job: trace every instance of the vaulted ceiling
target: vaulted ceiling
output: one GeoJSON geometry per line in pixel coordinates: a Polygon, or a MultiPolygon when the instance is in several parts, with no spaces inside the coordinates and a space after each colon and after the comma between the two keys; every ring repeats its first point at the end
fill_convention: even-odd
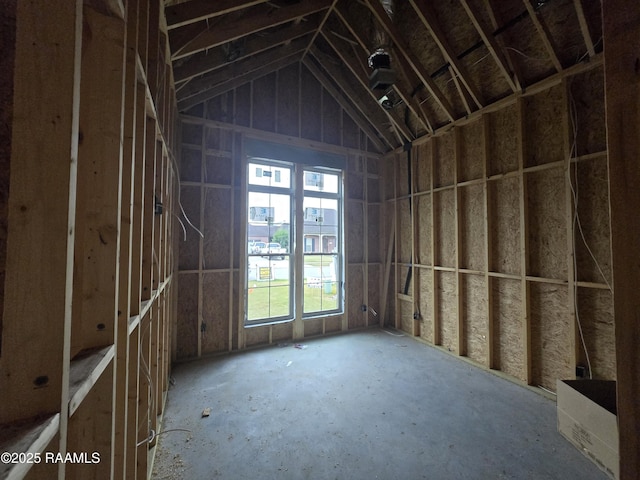
{"type": "Polygon", "coordinates": [[[185,111],[209,99],[295,62],[301,62],[367,134],[388,149],[395,148],[484,108],[507,96],[520,92],[550,76],[559,76],[576,64],[598,58],[602,47],[601,0],[418,0],[189,0],[180,3],[168,1],[165,8],[179,111],[185,111]],[[370,88],[368,57],[381,46],[390,54],[396,82],[383,90],[370,88]]]}

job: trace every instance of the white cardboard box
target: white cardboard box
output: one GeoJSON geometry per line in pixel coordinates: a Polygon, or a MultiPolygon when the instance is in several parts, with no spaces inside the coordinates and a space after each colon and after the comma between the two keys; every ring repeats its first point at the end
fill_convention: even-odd
{"type": "Polygon", "coordinates": [[[558,431],[611,478],[617,480],[619,475],[618,429],[616,411],[616,381],[592,380],[557,380],[557,399],[558,431]]]}

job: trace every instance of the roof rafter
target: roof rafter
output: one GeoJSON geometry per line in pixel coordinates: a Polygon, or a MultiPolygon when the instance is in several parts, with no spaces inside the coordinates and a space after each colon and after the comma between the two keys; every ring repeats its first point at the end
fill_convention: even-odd
{"type": "MultiPolygon", "coordinates": [[[[450,121],[455,121],[455,114],[451,105],[445,97],[419,60],[411,51],[406,43],[390,20],[386,12],[381,6],[379,10],[372,9],[375,15],[376,11],[382,14],[379,20],[385,30],[389,35],[393,41],[396,48],[402,53],[406,60],[438,104],[445,112],[450,121]]],[[[368,5],[376,4],[377,0],[373,2],[367,0],[368,5]]]]}
{"type": "Polygon", "coordinates": [[[271,64],[283,57],[287,57],[295,53],[304,52],[308,41],[304,36],[293,41],[289,44],[285,46],[278,46],[259,54],[237,62],[231,65],[227,69],[217,70],[209,73],[201,77],[191,80],[187,86],[178,92],[179,102],[188,98],[196,95],[220,83],[230,80],[236,76],[256,70],[265,65],[271,64]]]}
{"type": "MultiPolygon", "coordinates": [[[[378,100],[375,95],[371,90],[369,86],[368,77],[365,72],[355,68],[353,60],[349,56],[335,41],[334,39],[323,30],[321,33],[325,39],[339,56],[348,69],[351,71],[358,81],[372,98],[377,102],[378,100]]],[[[415,136],[398,116],[395,112],[383,108],[380,104],[379,108],[388,116],[395,128],[397,128],[407,140],[411,141],[415,139],[415,136]]],[[[401,143],[405,143],[404,142],[401,138],[401,143]]]]}
{"type": "MultiPolygon", "coordinates": [[[[277,9],[267,15],[263,12],[253,11],[246,14],[241,22],[222,23],[211,29],[207,28],[183,46],[179,47],[172,43],[172,58],[176,59],[195,54],[202,51],[259,31],[295,20],[329,8],[331,2],[327,0],[302,0],[297,4],[277,9]]],[[[179,28],[173,32],[180,32],[179,28]]],[[[189,25],[181,28],[189,28],[189,25]]]]}
{"type": "Polygon", "coordinates": [[[297,24],[292,24],[278,31],[271,33],[267,36],[261,36],[255,35],[247,37],[244,41],[242,54],[233,60],[229,60],[227,53],[223,50],[224,46],[221,46],[216,49],[206,52],[199,52],[184,60],[182,64],[174,67],[174,80],[178,83],[219,68],[226,66],[250,56],[255,55],[274,47],[291,41],[316,31],[319,25],[317,21],[308,21],[297,24]]]}
{"type": "Polygon", "coordinates": [[[537,11],[534,9],[529,0],[522,0],[536,29],[544,45],[557,72],[562,72],[562,66],[556,53],[556,50],[552,42],[551,36],[542,18],[541,19],[537,11]]]}
{"type": "Polygon", "coordinates": [[[480,21],[480,16],[475,6],[470,3],[469,0],[459,0],[465,10],[490,53],[494,59],[513,92],[516,92],[518,89],[509,68],[506,60],[492,33],[487,30],[480,21]]]}
{"type": "MultiPolygon", "coordinates": [[[[476,104],[478,108],[482,108],[485,103],[480,93],[477,89],[470,81],[470,75],[466,68],[458,58],[447,40],[434,12],[431,5],[426,0],[409,0],[412,6],[438,46],[446,60],[453,68],[476,104]]],[[[464,94],[460,92],[463,98],[464,94]]]]}
{"type": "Polygon", "coordinates": [[[280,58],[276,61],[272,63],[263,65],[262,67],[256,70],[248,72],[238,76],[233,76],[227,80],[222,82],[199,94],[178,102],[178,110],[182,112],[208,100],[216,97],[249,82],[292,64],[300,61],[302,57],[301,51],[288,56],[280,58]]]}
{"type": "Polygon", "coordinates": [[[584,12],[582,4],[582,0],[574,0],[574,4],[580,27],[585,43],[589,56],[590,57],[595,56],[595,48],[589,29],[584,12]]]}
{"type": "Polygon", "coordinates": [[[217,0],[213,2],[210,0],[190,0],[192,1],[166,7],[165,12],[167,24],[169,30],[193,23],[229,13],[256,5],[267,2],[269,0],[248,0],[244,1],[232,0],[217,0]]]}
{"type": "Polygon", "coordinates": [[[386,145],[380,141],[379,137],[385,138],[374,126],[368,122],[362,112],[357,111],[345,97],[343,93],[339,91],[319,68],[318,69],[309,58],[305,56],[303,62],[306,67],[340,105],[359,127],[365,133],[380,152],[384,152],[388,150],[387,146],[393,148],[392,144],[386,145]]]}
{"type": "MultiPolygon", "coordinates": [[[[394,84],[393,89],[398,94],[405,104],[411,110],[418,120],[427,131],[432,131],[430,124],[423,111],[418,107],[418,103],[413,98],[406,94],[399,88],[397,84],[394,84]]],[[[367,46],[363,39],[361,34],[356,29],[345,17],[343,13],[336,8],[335,12],[357,42],[361,46],[363,53],[362,58],[365,58],[370,52],[367,51],[367,46]]]]}
{"type": "MultiPolygon", "coordinates": [[[[395,148],[393,140],[394,136],[389,129],[385,130],[380,128],[380,125],[391,122],[386,115],[380,110],[376,99],[372,97],[361,89],[358,91],[345,76],[346,70],[341,68],[335,63],[335,59],[328,54],[322,53],[318,47],[315,45],[311,48],[310,53],[317,61],[317,63],[321,65],[322,69],[328,73],[339,88],[343,91],[345,96],[350,99],[354,105],[366,118],[371,119],[372,123],[376,125],[376,129],[384,138],[389,145],[395,148]]],[[[401,137],[397,137],[399,144],[402,144],[401,137]]]]}

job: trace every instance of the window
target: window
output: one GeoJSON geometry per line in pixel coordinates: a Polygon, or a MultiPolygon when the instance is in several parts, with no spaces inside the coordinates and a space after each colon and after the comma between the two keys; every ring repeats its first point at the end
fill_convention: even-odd
{"type": "Polygon", "coordinates": [[[246,307],[246,321],[247,325],[292,320],[299,313],[301,318],[340,313],[343,309],[342,197],[342,176],[340,170],[316,167],[310,168],[297,164],[254,158],[249,158],[247,169],[247,203],[248,207],[246,281],[245,289],[246,307]]]}

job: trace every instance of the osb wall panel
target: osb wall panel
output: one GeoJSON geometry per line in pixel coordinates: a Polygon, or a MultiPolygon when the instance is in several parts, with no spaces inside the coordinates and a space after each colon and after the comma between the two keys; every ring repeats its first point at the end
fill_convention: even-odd
{"type": "Polygon", "coordinates": [[[494,362],[495,368],[523,381],[526,380],[525,370],[524,341],[523,337],[524,329],[522,321],[522,296],[521,281],[499,278],[491,278],[491,291],[493,306],[494,338],[494,362]]]}
{"type": "Polygon", "coordinates": [[[381,229],[380,214],[380,206],[376,205],[369,205],[367,209],[367,226],[368,230],[367,234],[368,254],[368,262],[380,262],[382,257],[381,254],[381,242],[380,233],[381,229]]]}
{"type": "Polygon", "coordinates": [[[409,165],[407,160],[406,153],[396,154],[394,160],[396,167],[396,191],[398,196],[405,196],[410,193],[409,186],[409,165]]]}
{"type": "Polygon", "coordinates": [[[182,143],[187,144],[193,145],[200,146],[202,141],[202,136],[203,126],[189,123],[183,123],[182,128],[181,137],[182,143]]]}
{"type": "Polygon", "coordinates": [[[250,82],[241,86],[236,89],[235,101],[236,103],[235,108],[234,123],[240,126],[248,127],[251,126],[251,94],[252,86],[250,82]]]}
{"type": "MultiPolygon", "coordinates": [[[[232,348],[237,350],[238,346],[238,325],[245,320],[241,319],[239,313],[240,307],[239,302],[241,289],[240,282],[240,277],[239,272],[234,272],[233,275],[232,308],[232,348]]],[[[241,297],[244,298],[244,295],[241,297]]]]}
{"type": "Polygon", "coordinates": [[[404,263],[410,263],[412,258],[412,226],[410,208],[410,199],[403,199],[396,202],[398,218],[398,256],[400,261],[404,263]]]}
{"type": "Polygon", "coordinates": [[[517,106],[514,104],[489,114],[488,125],[489,129],[488,134],[489,145],[488,152],[488,174],[493,175],[510,172],[518,170],[519,135],[518,130],[519,115],[518,115],[517,106]]]}
{"type": "Polygon", "coordinates": [[[421,268],[417,268],[414,273],[415,282],[417,282],[416,287],[418,297],[417,302],[418,309],[420,313],[421,326],[420,331],[420,337],[432,344],[434,343],[433,332],[433,311],[432,307],[433,277],[431,269],[421,268]]]}
{"type": "Polygon", "coordinates": [[[567,279],[567,233],[565,201],[565,176],[562,168],[527,174],[526,179],[527,184],[528,202],[529,274],[546,278],[567,279]]]}
{"type": "Polygon", "coordinates": [[[577,270],[577,280],[611,284],[612,277],[611,260],[609,200],[608,175],[606,156],[595,159],[581,162],[573,167],[573,180],[577,169],[578,187],[576,191],[578,198],[578,216],[584,240],[576,223],[575,239],[577,270]]]}
{"type": "Polygon", "coordinates": [[[231,249],[230,220],[229,213],[231,210],[231,190],[218,188],[205,188],[204,222],[203,231],[204,236],[203,243],[203,257],[204,268],[209,269],[213,269],[228,268],[231,249]]]}
{"type": "Polygon", "coordinates": [[[276,324],[271,327],[272,331],[272,343],[276,343],[288,340],[292,338],[293,334],[293,322],[288,322],[286,323],[282,323],[276,324]]]}
{"type": "MultiPolygon", "coordinates": [[[[616,380],[616,371],[615,344],[615,331],[612,295],[609,290],[579,289],[577,297],[579,318],[584,336],[594,379],[616,380]]],[[[580,354],[580,364],[587,366],[583,345],[579,342],[580,354]]]]}
{"type": "Polygon", "coordinates": [[[202,321],[204,328],[201,334],[202,353],[210,353],[226,351],[228,347],[229,321],[229,274],[225,272],[220,273],[207,273],[203,274],[202,283],[203,296],[202,321]]]}
{"type": "MultiPolygon", "coordinates": [[[[179,270],[194,270],[199,268],[199,247],[200,237],[197,232],[185,224],[186,234],[186,239],[184,232],[180,231],[179,248],[179,270]]],[[[180,190],[180,201],[185,212],[192,224],[198,228],[200,227],[200,187],[183,186],[180,190]]]]}
{"type": "Polygon", "coordinates": [[[214,150],[225,152],[231,152],[233,143],[233,132],[228,129],[215,128],[205,127],[205,149],[214,150]]]}
{"type": "Polygon", "coordinates": [[[461,314],[463,319],[465,355],[478,363],[485,365],[487,364],[488,335],[489,337],[487,318],[487,295],[486,280],[484,276],[474,275],[461,275],[460,279],[461,283],[460,288],[460,292],[463,297],[461,314]]]}
{"type": "Polygon", "coordinates": [[[276,74],[275,72],[253,81],[252,109],[252,126],[258,129],[268,131],[275,131],[276,113],[276,74]]]}
{"type": "Polygon", "coordinates": [[[184,145],[181,151],[180,166],[180,175],[182,181],[200,182],[201,178],[201,162],[202,154],[200,149],[192,148],[185,146],[184,145]]]}
{"type": "Polygon", "coordinates": [[[432,265],[432,244],[431,237],[432,233],[431,212],[431,195],[421,195],[416,197],[414,205],[416,210],[415,214],[416,230],[416,257],[415,262],[424,265],[432,265]]]}
{"type": "Polygon", "coordinates": [[[530,287],[531,348],[532,352],[532,383],[555,391],[557,379],[573,378],[575,372],[572,366],[571,354],[574,343],[572,337],[571,319],[568,310],[568,289],[564,286],[531,282],[530,287]]]}
{"type": "Polygon", "coordinates": [[[435,139],[435,152],[433,166],[434,164],[434,187],[440,187],[453,185],[455,181],[456,169],[455,144],[455,135],[451,132],[435,139]]]}
{"type": "Polygon", "coordinates": [[[460,219],[459,235],[460,237],[460,268],[483,271],[485,270],[485,223],[484,190],[483,185],[470,185],[459,189],[460,200],[458,208],[460,219]]]}
{"type": "Polygon", "coordinates": [[[347,210],[345,224],[347,236],[347,261],[350,263],[362,263],[364,260],[363,243],[364,229],[363,219],[364,215],[364,205],[358,201],[347,201],[346,206],[347,210]]]}
{"type": "Polygon", "coordinates": [[[304,321],[304,336],[307,337],[321,335],[323,331],[323,318],[317,318],[315,319],[309,319],[304,321]]]}
{"type": "Polygon", "coordinates": [[[208,184],[225,185],[230,185],[232,181],[232,174],[233,170],[232,165],[232,160],[230,156],[214,155],[207,155],[205,159],[204,178],[204,182],[208,184]]]}
{"type": "Polygon", "coordinates": [[[327,143],[338,145],[342,144],[341,132],[342,128],[341,121],[341,109],[339,105],[324,88],[322,91],[322,116],[323,126],[322,124],[323,141],[327,143]]]}
{"type": "Polygon", "coordinates": [[[381,309],[380,306],[380,287],[382,267],[379,265],[369,265],[368,268],[368,293],[367,291],[368,298],[367,323],[369,326],[379,324],[379,318],[378,316],[381,309]]]}
{"type": "Polygon", "coordinates": [[[183,359],[192,358],[197,355],[198,337],[198,289],[199,281],[198,274],[181,274],[178,283],[177,333],[176,355],[178,360],[183,359]]]}
{"type": "Polygon", "coordinates": [[[248,347],[254,346],[265,345],[269,343],[269,338],[270,326],[259,326],[257,327],[246,328],[244,332],[245,336],[245,345],[248,347]]]}
{"type": "Polygon", "coordinates": [[[456,203],[455,192],[453,188],[433,193],[434,209],[434,217],[435,255],[435,262],[437,266],[456,267],[456,203]]]}
{"type": "Polygon", "coordinates": [[[483,178],[484,172],[484,129],[482,119],[461,128],[459,136],[459,158],[458,181],[461,182],[483,178]]]}
{"type": "Polygon", "coordinates": [[[398,279],[397,292],[402,294],[411,295],[412,291],[412,284],[414,280],[413,275],[409,275],[409,267],[406,265],[401,265],[398,269],[398,279]]]}
{"type": "Polygon", "coordinates": [[[401,330],[411,335],[413,331],[413,306],[412,302],[402,299],[398,299],[399,310],[398,314],[400,317],[400,326],[401,330]]]}
{"type": "Polygon", "coordinates": [[[313,75],[303,66],[301,69],[301,95],[304,100],[301,104],[300,112],[301,118],[301,136],[308,139],[321,141],[321,119],[318,113],[321,112],[321,87],[313,75]]]}
{"type": "Polygon", "coordinates": [[[451,352],[458,353],[458,319],[456,314],[457,310],[457,292],[456,294],[457,283],[456,274],[452,272],[446,272],[441,271],[436,272],[437,284],[436,300],[438,321],[440,325],[440,340],[439,344],[451,352]]]}
{"type": "Polygon", "coordinates": [[[381,198],[380,193],[380,182],[378,178],[367,178],[367,198],[368,202],[375,203],[380,202],[381,198]]]}
{"type": "Polygon", "coordinates": [[[371,157],[367,157],[366,165],[367,164],[366,170],[368,174],[374,175],[378,175],[380,172],[380,168],[379,164],[380,162],[377,158],[371,157]]]}
{"type": "Polygon", "coordinates": [[[544,164],[563,160],[564,154],[564,128],[562,128],[562,119],[566,111],[566,106],[564,102],[564,85],[560,84],[550,89],[524,99],[524,126],[525,130],[524,139],[525,143],[524,154],[524,161],[526,167],[544,164]]]}
{"type": "Polygon", "coordinates": [[[347,113],[343,111],[342,114],[342,136],[343,146],[350,148],[360,148],[360,132],[358,127],[351,117],[347,113]]]}
{"type": "Polygon", "coordinates": [[[278,111],[277,118],[277,132],[286,135],[299,136],[299,119],[298,115],[299,107],[299,72],[300,64],[297,63],[286,67],[278,71],[277,78],[277,95],[278,100],[277,107],[278,111]]]}
{"type": "Polygon", "coordinates": [[[205,107],[204,116],[208,119],[227,123],[231,122],[234,108],[234,91],[230,91],[224,93],[205,102],[205,107]]]}
{"type": "MultiPolygon", "coordinates": [[[[593,153],[606,151],[605,107],[604,102],[604,73],[602,68],[598,68],[577,76],[568,79],[568,88],[570,104],[575,114],[576,123],[571,125],[571,133],[575,127],[576,155],[582,155],[593,153]]],[[[570,138],[573,142],[573,134],[570,138]]]]}
{"type": "Polygon", "coordinates": [[[413,154],[415,165],[414,171],[416,178],[415,183],[417,192],[425,192],[431,190],[431,178],[432,158],[431,151],[432,147],[431,143],[434,140],[430,140],[413,149],[413,154]]]}
{"type": "Polygon", "coordinates": [[[348,325],[349,328],[365,327],[365,318],[361,308],[364,303],[364,294],[363,289],[364,275],[364,271],[362,266],[349,265],[347,269],[347,286],[346,284],[348,325]]]}
{"type": "Polygon", "coordinates": [[[520,213],[519,204],[520,190],[518,178],[505,178],[488,184],[490,202],[489,214],[491,218],[491,227],[489,243],[491,251],[491,271],[509,274],[519,274],[521,269],[520,264],[521,247],[520,242],[520,213]]]}
{"type": "MultiPolygon", "coordinates": [[[[234,221],[233,228],[233,236],[234,240],[233,247],[233,268],[238,269],[240,268],[240,264],[241,252],[244,248],[239,246],[243,244],[242,239],[243,241],[242,233],[243,227],[239,221],[234,221]]],[[[241,204],[242,193],[240,189],[234,189],[234,206],[235,212],[239,212],[241,204]]],[[[236,214],[235,219],[239,218],[239,214],[236,214]]]]}
{"type": "Polygon", "coordinates": [[[325,319],[325,333],[330,333],[337,332],[341,331],[342,327],[342,316],[338,316],[340,317],[332,317],[325,319]]]}

